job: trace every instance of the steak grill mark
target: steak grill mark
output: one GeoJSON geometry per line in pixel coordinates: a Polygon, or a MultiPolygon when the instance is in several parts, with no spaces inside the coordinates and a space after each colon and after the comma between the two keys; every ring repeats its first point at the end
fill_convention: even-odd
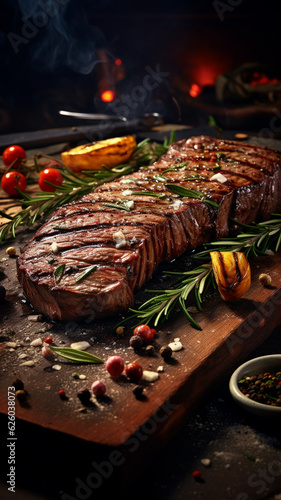
{"type": "Polygon", "coordinates": [[[25,293],[36,310],[55,320],[78,320],[89,316],[102,317],[124,311],[133,305],[133,291],[139,289],[150,278],[160,262],[168,261],[209,241],[227,236],[237,229],[231,222],[232,217],[243,223],[267,219],[272,212],[280,210],[281,189],[280,156],[271,149],[201,136],[173,143],[163,157],[152,165],[111,183],[104,184],[79,200],[57,209],[27,244],[18,260],[18,277],[25,293]],[[166,188],[166,183],[179,185],[203,193],[205,198],[217,202],[217,209],[200,200],[189,198],[180,198],[166,188]],[[102,203],[119,204],[129,200],[132,205],[129,212],[116,208],[106,207],[102,203]],[[77,277],[91,265],[96,265],[96,270],[77,283],[77,277]],[[55,279],[55,271],[61,264],[65,264],[65,271],[58,283],[55,279]],[[121,249],[116,247],[116,235],[120,231],[124,239],[121,249]],[[218,171],[226,179],[221,183],[212,178],[218,171]],[[163,193],[164,198],[140,194],[144,192],[163,193]],[[59,251],[54,253],[51,246],[55,241],[59,251]]]}

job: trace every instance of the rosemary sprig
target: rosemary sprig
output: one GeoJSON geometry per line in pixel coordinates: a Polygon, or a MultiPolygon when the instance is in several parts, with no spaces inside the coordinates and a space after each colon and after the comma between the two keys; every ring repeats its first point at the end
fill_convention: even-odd
{"type": "Polygon", "coordinates": [[[194,258],[201,261],[209,260],[209,255],[210,251],[243,251],[247,257],[265,255],[269,249],[275,253],[279,250],[281,243],[281,214],[272,214],[273,219],[258,223],[253,223],[249,225],[242,224],[237,221],[233,220],[233,222],[240,226],[242,230],[235,238],[223,238],[217,241],[205,244],[205,250],[195,253],[194,258]]]}
{"type": "Polygon", "coordinates": [[[154,320],[154,326],[157,326],[161,320],[167,320],[174,307],[178,305],[193,327],[199,330],[203,329],[193,318],[188,310],[186,303],[189,296],[193,292],[198,310],[201,310],[202,299],[212,281],[212,269],[211,264],[205,264],[195,269],[184,273],[168,272],[165,274],[172,274],[181,276],[175,287],[167,290],[146,290],[147,293],[157,294],[140,306],[138,310],[130,309],[133,314],[129,319],[136,317],[147,324],[154,320]]]}
{"type": "Polygon", "coordinates": [[[219,207],[217,203],[207,199],[202,192],[191,189],[186,188],[180,185],[174,184],[166,184],[166,188],[173,192],[174,193],[179,195],[183,197],[198,199],[215,207],[219,207]]]}
{"type": "MultiPolygon", "coordinates": [[[[0,215],[9,221],[0,228],[0,244],[4,242],[9,236],[16,237],[16,229],[20,226],[24,226],[31,227],[37,221],[48,216],[57,208],[67,203],[74,201],[91,192],[100,185],[114,180],[156,160],[167,151],[170,144],[174,141],[175,137],[174,132],[172,132],[169,139],[165,139],[163,145],[152,142],[148,138],[140,142],[133,153],[128,164],[123,164],[111,169],[106,168],[93,172],[85,171],[86,177],[80,177],[72,172],[61,162],[57,161],[61,166],[61,173],[64,179],[61,187],[56,186],[55,192],[38,192],[36,196],[32,197],[18,190],[21,197],[17,204],[25,207],[14,216],[1,212],[0,215]]],[[[35,155],[34,160],[37,163],[39,158],[44,157],[54,160],[53,158],[40,153],[35,155]]]]}
{"type": "Polygon", "coordinates": [[[56,354],[60,356],[73,362],[80,363],[87,363],[96,364],[103,363],[103,360],[92,354],[87,352],[76,349],[71,348],[64,347],[66,348],[56,347],[48,344],[48,348],[49,348],[56,354]]]}
{"type": "Polygon", "coordinates": [[[202,304],[203,298],[210,286],[217,288],[210,260],[210,251],[243,251],[247,257],[254,256],[266,255],[268,250],[278,251],[281,244],[281,214],[272,214],[273,218],[267,221],[256,224],[245,225],[234,221],[242,227],[241,233],[232,238],[225,238],[205,245],[205,250],[194,253],[193,258],[206,263],[204,263],[192,270],[187,272],[170,272],[165,274],[178,275],[179,279],[170,289],[160,290],[146,290],[147,293],[153,293],[154,296],[145,302],[137,309],[129,309],[133,314],[126,319],[126,321],[137,317],[141,322],[152,323],[156,326],[162,321],[168,320],[170,314],[175,307],[179,307],[185,315],[193,327],[197,329],[201,329],[200,325],[196,322],[189,312],[187,304],[188,299],[193,299],[198,311],[202,311],[202,304]]]}

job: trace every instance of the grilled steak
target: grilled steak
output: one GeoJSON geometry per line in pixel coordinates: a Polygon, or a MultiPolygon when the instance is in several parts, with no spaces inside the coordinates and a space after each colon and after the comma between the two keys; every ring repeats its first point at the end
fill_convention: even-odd
{"type": "Polygon", "coordinates": [[[171,145],[166,155],[149,167],[110,183],[104,184],[79,200],[57,209],[26,246],[18,260],[18,277],[24,291],[36,310],[55,320],[75,320],[85,318],[98,318],[124,311],[133,305],[133,291],[137,290],[150,278],[160,262],[168,261],[204,243],[226,236],[236,229],[232,222],[233,218],[243,223],[267,219],[271,213],[281,209],[281,171],[280,154],[267,148],[201,136],[177,142],[171,145]],[[203,193],[204,198],[217,203],[217,208],[199,199],[180,197],[167,188],[167,184],[175,184],[203,193]]]}

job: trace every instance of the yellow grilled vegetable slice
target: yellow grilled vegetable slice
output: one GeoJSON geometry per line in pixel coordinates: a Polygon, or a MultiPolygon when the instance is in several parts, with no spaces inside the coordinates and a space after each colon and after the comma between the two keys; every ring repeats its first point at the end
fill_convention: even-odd
{"type": "Polygon", "coordinates": [[[112,138],[87,144],[76,147],[68,151],[61,153],[63,163],[72,171],[76,173],[80,173],[87,170],[101,170],[105,166],[110,169],[122,163],[126,163],[132,154],[136,146],[136,139],[132,136],[126,136],[124,137],[120,137],[112,138]]]}
{"type": "Polygon", "coordinates": [[[249,263],[244,253],[242,252],[223,252],[215,251],[210,253],[215,279],[220,293],[224,301],[231,301],[236,300],[243,296],[249,288],[251,283],[251,271],[249,263]]]}

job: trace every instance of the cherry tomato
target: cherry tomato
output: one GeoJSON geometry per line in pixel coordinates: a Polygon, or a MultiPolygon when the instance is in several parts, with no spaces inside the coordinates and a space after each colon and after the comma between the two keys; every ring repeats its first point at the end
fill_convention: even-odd
{"type": "Polygon", "coordinates": [[[22,160],[26,158],[26,153],[24,149],[20,146],[16,145],[13,145],[5,149],[2,155],[3,162],[6,166],[10,166],[15,160],[15,162],[12,167],[18,167],[22,161],[22,160]],[[18,157],[18,161],[16,161],[17,159],[18,157]]]}
{"type": "Polygon", "coordinates": [[[5,174],[4,174],[1,180],[1,186],[2,188],[9,196],[14,197],[19,197],[20,195],[16,189],[15,190],[16,187],[22,191],[23,192],[25,191],[27,182],[25,176],[19,172],[15,171],[11,171],[5,174]]]}
{"type": "Polygon", "coordinates": [[[63,179],[62,175],[61,174],[57,169],[51,168],[47,168],[43,170],[42,170],[40,174],[39,182],[39,186],[42,191],[49,192],[53,192],[57,189],[56,188],[46,183],[45,181],[49,182],[56,185],[58,187],[62,185],[63,179]]]}

